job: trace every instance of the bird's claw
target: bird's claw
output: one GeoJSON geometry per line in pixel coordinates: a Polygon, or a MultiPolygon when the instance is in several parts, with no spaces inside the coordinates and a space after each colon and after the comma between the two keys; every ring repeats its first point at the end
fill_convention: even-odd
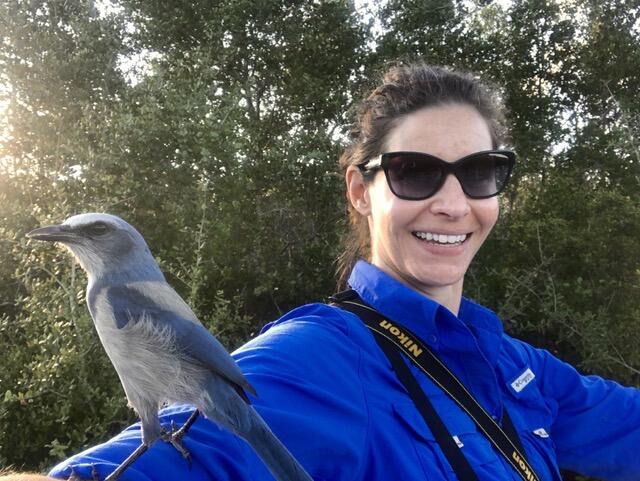
{"type": "MultiPolygon", "coordinates": [[[[67,481],[83,481],[83,478],[82,478],[78,475],[73,467],[71,467],[71,473],[69,477],[68,476],[67,481]]],[[[92,465],[91,476],[92,474],[92,480],[95,481],[100,481],[97,469],[96,469],[95,465],[92,465]]]]}
{"type": "Polygon", "coordinates": [[[72,466],[71,469],[71,473],[67,480],[68,481],[81,481],[81,479],[76,473],[74,468],[72,466]]]}
{"type": "Polygon", "coordinates": [[[174,422],[172,420],[171,427],[171,431],[169,432],[163,430],[161,437],[162,440],[171,444],[182,455],[184,459],[188,462],[189,468],[191,468],[192,459],[190,454],[182,444],[182,438],[186,432],[182,430],[177,430],[174,422]]]}

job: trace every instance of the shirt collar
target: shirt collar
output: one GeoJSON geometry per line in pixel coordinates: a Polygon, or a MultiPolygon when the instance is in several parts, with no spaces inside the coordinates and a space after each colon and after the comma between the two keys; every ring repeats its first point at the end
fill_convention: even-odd
{"type": "Polygon", "coordinates": [[[499,317],[491,310],[467,298],[463,297],[461,302],[458,317],[468,325],[476,329],[484,330],[499,336],[502,336],[504,332],[503,324],[499,317]]]}
{"type": "Polygon", "coordinates": [[[401,283],[377,267],[365,261],[361,260],[356,263],[348,282],[364,301],[385,316],[405,326],[429,344],[437,343],[438,335],[435,323],[436,314],[441,305],[401,283]]]}
{"type": "Polygon", "coordinates": [[[449,331],[461,329],[460,321],[472,329],[477,336],[477,328],[495,335],[502,336],[502,324],[495,314],[489,310],[467,299],[462,298],[458,317],[442,305],[405,285],[370,263],[361,260],[356,263],[348,282],[364,301],[385,316],[405,326],[433,347],[437,347],[443,330],[449,331]]]}

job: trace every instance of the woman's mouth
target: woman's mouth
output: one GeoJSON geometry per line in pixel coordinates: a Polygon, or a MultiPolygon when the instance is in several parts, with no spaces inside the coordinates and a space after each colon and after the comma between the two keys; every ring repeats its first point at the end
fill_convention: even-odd
{"type": "Polygon", "coordinates": [[[421,231],[413,231],[412,233],[415,237],[419,239],[436,245],[447,246],[451,246],[460,245],[466,241],[472,234],[470,233],[453,235],[436,233],[421,231]]]}

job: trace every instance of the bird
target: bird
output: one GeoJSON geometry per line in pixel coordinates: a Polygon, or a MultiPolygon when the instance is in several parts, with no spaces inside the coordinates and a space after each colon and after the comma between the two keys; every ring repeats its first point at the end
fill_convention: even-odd
{"type": "Polygon", "coordinates": [[[253,407],[247,394],[258,395],[233,359],[214,335],[203,326],[189,306],[167,282],[142,235],[131,225],[118,216],[105,213],[83,213],[69,217],[61,224],[41,227],[26,233],[29,239],[58,242],[70,251],[87,275],[86,303],[100,340],[119,377],[129,404],[137,413],[141,422],[142,444],[104,480],[114,481],[159,438],[173,444],[190,463],[190,456],[180,440],[200,414],[244,439],[253,448],[277,481],[314,481],[276,436],[253,407]],[[185,403],[197,408],[180,430],[164,431],[158,417],[158,409],[166,403],[185,403]]]}

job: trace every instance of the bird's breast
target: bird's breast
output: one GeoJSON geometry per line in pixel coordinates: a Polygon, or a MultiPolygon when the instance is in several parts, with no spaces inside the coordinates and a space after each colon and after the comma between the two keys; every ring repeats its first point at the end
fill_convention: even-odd
{"type": "Polygon", "coordinates": [[[115,321],[107,322],[96,322],[96,328],[103,345],[119,376],[130,402],[137,396],[154,399],[159,405],[165,402],[187,402],[194,403],[202,394],[198,384],[209,374],[203,367],[193,363],[181,352],[176,347],[174,333],[169,326],[157,327],[151,319],[143,317],[135,322],[130,322],[121,328],[117,327],[115,321]]]}

